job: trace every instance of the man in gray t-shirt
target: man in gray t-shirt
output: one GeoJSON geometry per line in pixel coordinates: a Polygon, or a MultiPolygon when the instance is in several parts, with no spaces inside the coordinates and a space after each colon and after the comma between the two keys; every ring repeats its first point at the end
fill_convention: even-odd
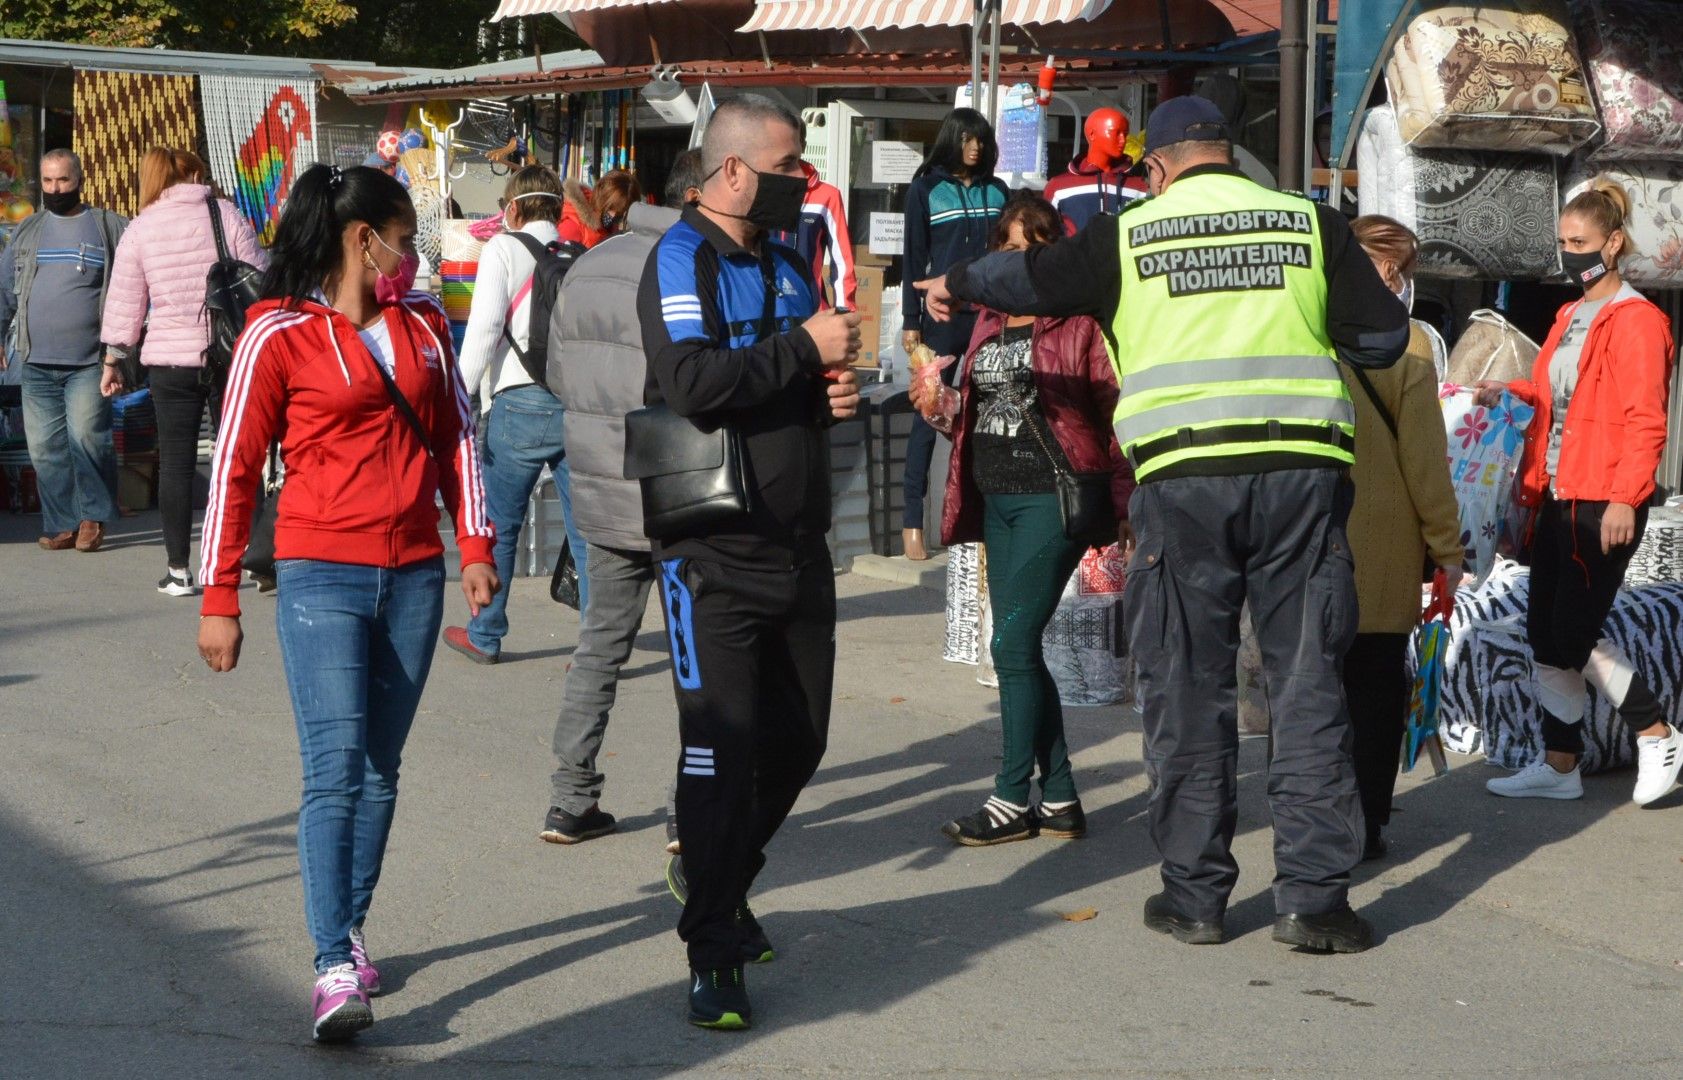
{"type": "Polygon", "coordinates": [[[44,526],[39,545],[49,550],[97,551],[103,541],[105,525],[118,517],[111,403],[101,393],[100,323],[109,272],[126,220],[118,215],[80,203],[83,176],[80,161],[69,150],[53,150],[41,159],[40,176],[43,210],[22,222],[0,258],[0,364],[21,363],[24,421],[31,464],[36,473],[44,526]]]}

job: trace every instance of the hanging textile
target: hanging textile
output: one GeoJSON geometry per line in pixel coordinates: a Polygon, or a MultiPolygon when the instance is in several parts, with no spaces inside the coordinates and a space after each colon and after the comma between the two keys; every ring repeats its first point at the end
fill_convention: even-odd
{"type": "Polygon", "coordinates": [[[74,85],[74,146],[85,172],[84,201],[129,217],[139,211],[139,165],[145,152],[156,145],[191,150],[198,146],[198,128],[192,76],[170,76],[128,72],[77,70],[74,85]]]}
{"type": "Polygon", "coordinates": [[[202,75],[200,85],[210,166],[217,183],[232,196],[264,244],[271,242],[283,200],[296,176],[317,161],[315,103],[317,87],[315,80],[280,80],[240,76],[202,75]]]}

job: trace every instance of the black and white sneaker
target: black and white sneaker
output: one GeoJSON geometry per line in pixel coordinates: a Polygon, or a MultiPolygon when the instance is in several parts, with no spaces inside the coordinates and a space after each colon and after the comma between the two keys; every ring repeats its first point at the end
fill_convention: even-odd
{"type": "Polygon", "coordinates": [[[199,591],[189,569],[172,567],[168,569],[166,576],[158,582],[157,589],[162,594],[175,597],[188,597],[198,595],[199,591]]]}
{"type": "Polygon", "coordinates": [[[963,846],[988,846],[1032,838],[1034,834],[1034,820],[1030,807],[1014,805],[993,795],[976,813],[949,822],[940,830],[950,839],[963,846]]]}

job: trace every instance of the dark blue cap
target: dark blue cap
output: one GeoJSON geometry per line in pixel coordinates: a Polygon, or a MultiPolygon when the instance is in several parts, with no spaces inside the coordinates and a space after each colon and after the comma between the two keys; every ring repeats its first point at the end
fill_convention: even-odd
{"type": "Polygon", "coordinates": [[[1165,100],[1152,111],[1147,120],[1143,154],[1150,154],[1166,146],[1189,141],[1211,141],[1230,140],[1231,136],[1223,114],[1217,105],[1205,98],[1193,94],[1165,100]]]}

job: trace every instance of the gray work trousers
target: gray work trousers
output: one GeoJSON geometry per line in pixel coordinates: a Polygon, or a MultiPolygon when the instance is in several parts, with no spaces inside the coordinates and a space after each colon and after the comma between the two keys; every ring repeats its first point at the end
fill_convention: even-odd
{"type": "Polygon", "coordinates": [[[1361,859],[1364,825],[1352,757],[1353,735],[1339,670],[1358,627],[1353,565],[1345,528],[1353,493],[1344,469],[1314,468],[1228,476],[1186,477],[1143,483],[1131,497],[1130,520],[1138,539],[1125,586],[1125,617],[1142,693],[1146,766],[1153,785],[1149,808],[1149,830],[1162,859],[1161,874],[1168,900],[1189,917],[1221,918],[1239,873],[1229,848],[1237,822],[1237,654],[1241,608],[1248,598],[1260,647],[1274,734],[1267,786],[1275,838],[1274,900],[1279,914],[1320,914],[1345,906],[1350,871],[1361,859]]]}
{"type": "Polygon", "coordinates": [[[557,767],[552,776],[552,805],[578,816],[598,802],[606,779],[597,769],[597,760],[616,695],[620,670],[629,658],[647,608],[648,595],[659,570],[650,552],[604,548],[587,541],[586,571],[590,582],[589,600],[581,620],[579,641],[563,690],[563,700],[552,740],[557,767]]]}

